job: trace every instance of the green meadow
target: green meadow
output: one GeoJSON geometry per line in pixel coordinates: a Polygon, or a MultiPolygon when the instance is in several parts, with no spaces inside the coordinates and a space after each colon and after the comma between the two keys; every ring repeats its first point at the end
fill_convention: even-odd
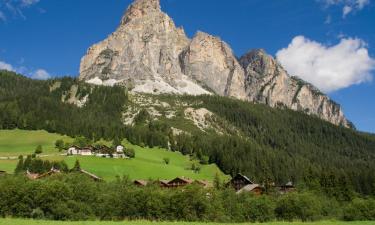
{"type": "Polygon", "coordinates": [[[38,145],[40,145],[43,147],[43,151],[42,155],[47,154],[58,155],[59,153],[55,147],[55,140],[61,139],[67,142],[71,142],[72,138],[64,136],[57,134],[52,134],[45,131],[29,131],[21,130],[15,129],[17,130],[0,130],[0,157],[12,157],[22,155],[32,154],[35,150],[38,145]]]}
{"type": "MultiPolygon", "coordinates": [[[[44,131],[30,131],[16,130],[6,131],[2,130],[0,133],[0,157],[5,157],[32,154],[38,144],[43,146],[43,155],[47,155],[42,159],[51,160],[65,160],[69,167],[73,167],[74,163],[78,159],[82,168],[106,180],[112,180],[118,177],[127,176],[131,179],[171,179],[180,176],[188,177],[193,179],[212,180],[217,173],[224,179],[226,178],[215,164],[207,165],[201,165],[201,169],[199,173],[195,173],[190,169],[192,162],[189,158],[189,156],[185,156],[178,152],[173,152],[158,148],[145,148],[133,145],[127,142],[122,143],[127,147],[135,150],[136,157],[133,159],[114,159],[100,158],[93,156],[80,157],[63,156],[55,149],[54,144],[56,140],[61,139],[65,141],[71,142],[72,138],[55,134],[51,134],[44,131]],[[164,163],[164,158],[170,158],[169,166],[164,163]]],[[[0,162],[0,169],[12,173],[17,165],[18,160],[14,159],[2,159],[0,162]]]]}
{"type": "MultiPolygon", "coordinates": [[[[190,222],[192,223],[184,222],[159,222],[137,221],[115,222],[100,222],[96,221],[78,222],[70,222],[48,221],[25,220],[13,219],[0,219],[0,225],[236,225],[236,224],[224,223],[210,223],[190,222]]],[[[263,224],[257,223],[248,223],[238,224],[239,225],[374,225],[375,223],[370,221],[366,222],[356,222],[324,221],[318,222],[312,222],[308,223],[298,222],[281,222],[261,223],[263,224]]]]}

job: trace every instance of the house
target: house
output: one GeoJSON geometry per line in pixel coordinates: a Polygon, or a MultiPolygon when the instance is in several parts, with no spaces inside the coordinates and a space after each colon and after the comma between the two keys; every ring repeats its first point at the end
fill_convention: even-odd
{"type": "Polygon", "coordinates": [[[61,172],[61,171],[56,169],[52,167],[51,170],[45,173],[41,174],[36,173],[32,173],[28,170],[26,171],[26,175],[29,179],[34,180],[40,179],[51,176],[52,175],[56,174],[60,174],[61,172]]]}
{"type": "Polygon", "coordinates": [[[68,155],[79,155],[80,148],[77,146],[73,146],[69,148],[68,151],[68,155]]]}
{"type": "Polygon", "coordinates": [[[124,146],[123,146],[120,145],[116,147],[116,152],[119,154],[123,154],[124,152],[124,146]]]}
{"type": "Polygon", "coordinates": [[[92,156],[93,154],[94,148],[91,146],[86,147],[82,148],[81,148],[77,146],[73,146],[68,149],[68,153],[66,154],[71,155],[77,155],[88,156],[92,156]]]}
{"type": "Polygon", "coordinates": [[[248,185],[255,184],[249,178],[241,174],[237,174],[227,185],[233,187],[236,191],[236,192],[240,190],[246,186],[248,185]]]}
{"type": "Polygon", "coordinates": [[[194,181],[188,178],[183,177],[181,177],[176,178],[168,182],[168,187],[175,188],[182,187],[192,184],[194,181]]]}
{"type": "Polygon", "coordinates": [[[264,192],[264,188],[260,185],[253,182],[247,177],[241,174],[237,174],[227,185],[228,186],[230,186],[234,188],[237,194],[239,194],[245,192],[253,193],[256,195],[260,195],[264,192]]]}
{"type": "Polygon", "coordinates": [[[168,188],[169,186],[168,182],[169,184],[169,181],[167,180],[159,180],[158,183],[160,187],[164,188],[168,188]]]}
{"type": "Polygon", "coordinates": [[[133,184],[140,187],[144,187],[147,186],[148,182],[149,181],[141,180],[136,180],[132,183],[135,183],[133,184]]]}
{"type": "Polygon", "coordinates": [[[253,193],[258,196],[263,194],[264,190],[265,189],[261,186],[257,184],[249,184],[245,186],[241,189],[236,192],[237,194],[246,193],[246,192],[249,193],[253,193]]]}
{"type": "Polygon", "coordinates": [[[285,194],[290,192],[294,192],[296,189],[293,183],[294,182],[289,181],[289,182],[285,184],[280,186],[279,188],[279,192],[282,194],[285,194]]]}

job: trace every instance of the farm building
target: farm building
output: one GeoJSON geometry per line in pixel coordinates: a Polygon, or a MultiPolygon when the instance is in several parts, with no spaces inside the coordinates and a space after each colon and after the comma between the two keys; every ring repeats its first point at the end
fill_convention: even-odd
{"type": "Polygon", "coordinates": [[[8,174],[6,173],[8,172],[0,170],[0,176],[4,176],[8,174]]]}
{"type": "Polygon", "coordinates": [[[291,182],[286,183],[285,185],[281,185],[279,188],[279,192],[282,194],[291,193],[289,192],[294,192],[296,189],[293,183],[294,182],[289,181],[291,182]]]}
{"type": "Polygon", "coordinates": [[[264,188],[260,185],[253,182],[247,177],[241,174],[238,174],[226,185],[232,187],[235,189],[236,193],[250,192],[255,194],[257,195],[261,195],[263,192],[264,188]]]}
{"type": "Polygon", "coordinates": [[[91,146],[86,147],[82,148],[75,146],[73,146],[68,149],[68,155],[77,155],[88,156],[92,156],[93,154],[94,148],[91,146]]]}
{"type": "Polygon", "coordinates": [[[102,178],[101,178],[96,175],[82,169],[81,169],[77,172],[81,172],[80,173],[85,175],[92,179],[92,180],[97,181],[102,181],[102,178]]]}
{"type": "Polygon", "coordinates": [[[183,177],[181,177],[176,178],[168,182],[168,187],[175,188],[182,187],[192,184],[194,181],[188,178],[183,177]]]}
{"type": "Polygon", "coordinates": [[[51,170],[45,173],[41,174],[35,173],[31,173],[28,169],[26,172],[26,177],[27,177],[32,180],[42,179],[43,178],[51,176],[55,174],[57,174],[61,173],[61,171],[54,168],[51,168],[51,170]]]}

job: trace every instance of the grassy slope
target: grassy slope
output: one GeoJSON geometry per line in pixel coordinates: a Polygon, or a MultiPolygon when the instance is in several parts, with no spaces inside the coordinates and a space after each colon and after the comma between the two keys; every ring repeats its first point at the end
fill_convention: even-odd
{"type": "MultiPolygon", "coordinates": [[[[71,138],[61,136],[57,134],[50,134],[44,131],[24,131],[20,130],[4,131],[0,131],[0,157],[7,156],[17,156],[21,154],[27,155],[33,153],[35,146],[39,144],[43,145],[44,154],[52,155],[44,158],[50,160],[65,160],[71,168],[74,164],[76,159],[79,159],[82,168],[99,176],[107,180],[112,180],[119,176],[127,175],[131,179],[171,179],[179,176],[183,176],[198,179],[212,180],[217,172],[224,178],[224,176],[216,165],[207,165],[203,166],[199,174],[193,173],[191,170],[185,169],[190,167],[191,163],[188,157],[176,152],[172,152],[156,148],[150,149],[132,145],[128,143],[124,143],[125,147],[130,147],[134,149],[136,153],[136,158],[131,160],[117,159],[108,159],[93,157],[69,157],[59,156],[60,153],[54,148],[54,142],[58,139],[63,139],[71,142],[71,138]],[[163,161],[164,158],[170,158],[170,165],[165,165],[163,161]]],[[[6,159],[8,160],[0,160],[0,170],[4,170],[10,173],[14,171],[18,160],[6,159]]]]}
{"type": "MultiPolygon", "coordinates": [[[[210,223],[199,223],[193,222],[195,223],[173,222],[152,222],[140,221],[134,222],[136,221],[130,222],[96,222],[98,221],[90,222],[68,222],[46,221],[20,220],[15,219],[0,219],[0,225],[218,225],[220,224],[210,223]]],[[[287,224],[296,225],[371,225],[375,224],[374,222],[340,222],[322,221],[320,222],[305,223],[299,222],[290,223],[288,222],[282,222],[264,223],[264,225],[289,225],[287,224]]],[[[241,224],[244,225],[261,225],[257,223],[249,223],[247,224],[241,224]]],[[[223,223],[219,225],[230,225],[227,223],[223,223]]],[[[232,225],[236,224],[231,224],[232,225]]]]}
{"type": "Polygon", "coordinates": [[[201,179],[212,180],[216,173],[222,174],[216,165],[208,165],[202,166],[200,173],[193,173],[190,169],[191,163],[188,156],[185,156],[178,152],[172,152],[157,148],[150,149],[132,145],[128,143],[124,143],[126,147],[130,147],[134,149],[136,154],[136,158],[131,160],[115,159],[107,159],[92,157],[69,157],[65,160],[71,168],[73,166],[76,159],[79,159],[82,168],[98,175],[107,180],[111,180],[116,178],[116,175],[122,176],[123,175],[128,175],[130,179],[171,179],[177,176],[183,176],[195,179],[201,179]],[[166,166],[163,160],[165,158],[170,158],[170,164],[166,166]]]}
{"type": "Polygon", "coordinates": [[[22,154],[24,155],[31,154],[35,151],[35,149],[38,145],[42,145],[43,149],[43,154],[59,154],[54,145],[56,140],[61,139],[65,141],[71,141],[72,139],[66,136],[62,136],[57,134],[52,134],[45,131],[26,131],[16,129],[18,130],[0,130],[0,156],[18,156],[22,154]]]}

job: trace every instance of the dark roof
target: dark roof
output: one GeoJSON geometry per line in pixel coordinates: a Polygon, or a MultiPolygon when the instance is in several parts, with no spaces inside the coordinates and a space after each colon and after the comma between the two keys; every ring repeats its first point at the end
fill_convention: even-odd
{"type": "Polygon", "coordinates": [[[181,181],[188,184],[194,183],[192,182],[194,181],[188,178],[182,177],[178,177],[168,182],[168,184],[172,184],[176,182],[177,181],[181,181]]]}
{"type": "Polygon", "coordinates": [[[245,180],[248,184],[254,184],[254,182],[253,182],[246,176],[239,173],[240,174],[238,174],[231,180],[241,179],[245,180]]]}

